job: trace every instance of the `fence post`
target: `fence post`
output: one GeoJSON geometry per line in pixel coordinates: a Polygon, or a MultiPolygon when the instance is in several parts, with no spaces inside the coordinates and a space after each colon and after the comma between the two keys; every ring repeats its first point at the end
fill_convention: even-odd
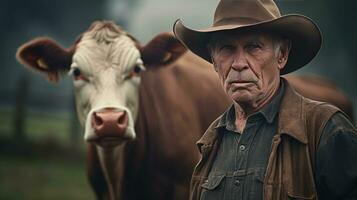
{"type": "MultiPolygon", "coordinates": [[[[80,132],[79,122],[77,118],[76,112],[76,108],[75,99],[72,91],[72,95],[70,99],[71,103],[70,104],[70,128],[69,132],[70,136],[70,144],[72,149],[76,151],[77,150],[79,150],[79,146],[80,132]]],[[[73,88],[72,89],[73,91],[73,88]]]]}
{"type": "Polygon", "coordinates": [[[14,139],[16,143],[25,143],[27,142],[27,138],[25,130],[26,124],[27,109],[26,108],[28,104],[29,95],[30,83],[31,81],[28,74],[24,73],[20,78],[17,83],[16,87],[15,100],[15,108],[13,121],[14,139]]]}

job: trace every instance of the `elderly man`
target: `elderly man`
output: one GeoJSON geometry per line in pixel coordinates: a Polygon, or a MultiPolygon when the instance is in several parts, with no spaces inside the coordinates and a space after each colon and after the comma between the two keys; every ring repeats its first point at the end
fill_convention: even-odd
{"type": "Polygon", "coordinates": [[[316,24],[310,19],[301,15],[289,15],[281,16],[276,4],[271,0],[221,0],[216,9],[213,26],[203,30],[195,30],[187,28],[178,20],[174,26],[174,34],[191,51],[214,65],[225,91],[233,101],[233,105],[211,125],[197,144],[202,156],[192,175],[190,199],[208,200],[213,199],[223,200],[228,199],[334,199],[357,199],[357,131],[344,113],[329,104],[313,101],[298,95],[280,75],[292,72],[304,66],[314,58],[321,46],[321,34],[316,24]]]}

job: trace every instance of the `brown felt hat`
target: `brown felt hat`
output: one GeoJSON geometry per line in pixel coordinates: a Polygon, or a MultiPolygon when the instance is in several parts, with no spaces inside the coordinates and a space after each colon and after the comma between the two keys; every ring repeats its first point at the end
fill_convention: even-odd
{"type": "Polygon", "coordinates": [[[320,49],[322,38],[321,33],[317,25],[309,18],[303,15],[293,14],[281,16],[279,9],[273,0],[221,0],[216,9],[212,26],[208,28],[200,30],[194,30],[187,27],[178,19],[175,23],[173,29],[175,36],[189,49],[194,53],[207,61],[212,63],[210,55],[208,51],[207,44],[214,33],[226,31],[252,30],[260,32],[267,32],[289,38],[292,44],[287,64],[282,70],[280,74],[286,74],[294,71],[302,67],[311,61],[320,49]]]}

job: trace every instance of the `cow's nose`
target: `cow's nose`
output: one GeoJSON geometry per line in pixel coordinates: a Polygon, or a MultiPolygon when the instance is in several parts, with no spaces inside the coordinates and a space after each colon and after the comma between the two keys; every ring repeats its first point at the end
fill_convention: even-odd
{"type": "Polygon", "coordinates": [[[128,125],[128,117],[125,111],[124,111],[103,110],[105,111],[98,112],[94,112],[92,116],[92,126],[95,132],[99,139],[110,137],[119,138],[123,138],[125,134],[126,129],[128,125]]]}

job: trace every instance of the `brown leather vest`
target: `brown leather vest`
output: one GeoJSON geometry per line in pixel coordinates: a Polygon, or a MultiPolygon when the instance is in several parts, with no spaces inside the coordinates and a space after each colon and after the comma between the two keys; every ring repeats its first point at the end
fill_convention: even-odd
{"type": "MultiPolygon", "coordinates": [[[[335,107],[326,103],[314,101],[303,97],[295,92],[286,81],[286,86],[279,112],[278,131],[273,139],[268,163],[263,185],[264,191],[264,200],[306,199],[317,199],[316,189],[314,179],[314,171],[315,155],[320,137],[327,122],[338,109],[335,107]]],[[[195,168],[192,176],[190,190],[190,200],[200,200],[201,190],[201,186],[207,178],[218,150],[221,139],[214,128],[217,124],[220,118],[214,121],[202,137],[197,143],[199,149],[202,155],[201,159],[195,168]]]]}

